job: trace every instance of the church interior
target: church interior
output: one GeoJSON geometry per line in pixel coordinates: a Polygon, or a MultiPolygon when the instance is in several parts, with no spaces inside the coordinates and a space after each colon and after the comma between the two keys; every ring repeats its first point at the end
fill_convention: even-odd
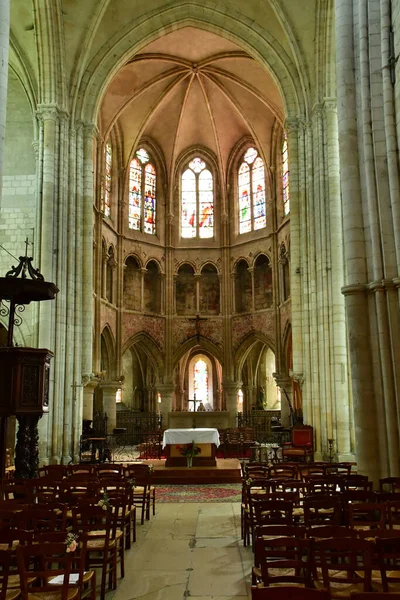
{"type": "MultiPolygon", "coordinates": [[[[2,409],[0,437],[12,453],[20,431],[20,446],[35,446],[33,460],[40,466],[76,464],[82,460],[82,438],[100,421],[106,438],[135,430],[132,446],[145,445],[149,432],[196,427],[211,428],[224,432],[255,424],[268,430],[260,441],[271,441],[271,429],[290,438],[294,425],[310,426],[313,460],[347,462],[377,485],[380,478],[400,477],[399,429],[400,421],[400,170],[399,166],[400,92],[400,0],[245,0],[168,0],[0,0],[0,350],[47,349],[45,404],[32,427],[23,410],[2,409]],[[51,302],[16,302],[16,313],[5,282],[24,254],[46,281],[55,285],[51,302]]],[[[89,447],[94,459],[112,456],[107,447],[89,447]]],[[[196,510],[186,507],[192,529],[196,510]]],[[[170,598],[179,596],[136,595],[141,598],[170,598]]],[[[212,588],[194,596],[214,597],[212,588]]],[[[232,597],[247,597],[246,588],[232,597]]],[[[240,554],[242,569],[248,557],[240,554]]]]}

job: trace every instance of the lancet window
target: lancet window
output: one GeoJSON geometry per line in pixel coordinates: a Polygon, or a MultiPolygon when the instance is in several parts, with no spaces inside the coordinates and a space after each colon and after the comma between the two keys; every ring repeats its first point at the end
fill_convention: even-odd
{"type": "Polygon", "coordinates": [[[212,238],[214,235],[214,185],[212,172],[201,158],[197,157],[191,160],[183,172],[181,178],[181,238],[212,238]]]}
{"type": "Polygon", "coordinates": [[[287,135],[284,131],[282,146],[282,179],[283,201],[283,208],[285,216],[289,214],[290,210],[290,203],[289,180],[289,171],[288,148],[287,135]]]}
{"type": "Polygon", "coordinates": [[[240,165],[238,175],[238,193],[239,215],[239,233],[241,234],[264,228],[266,225],[266,200],[265,171],[264,162],[255,148],[251,146],[244,155],[243,161],[240,165]]]}
{"type": "Polygon", "coordinates": [[[135,157],[131,161],[129,173],[129,228],[149,234],[154,235],[156,231],[156,170],[154,166],[150,161],[150,157],[146,150],[142,148],[135,153],[135,157]]]}
{"type": "Polygon", "coordinates": [[[105,170],[104,181],[103,212],[106,217],[110,217],[111,213],[111,199],[112,177],[112,147],[111,142],[107,142],[105,146],[105,170]]]}

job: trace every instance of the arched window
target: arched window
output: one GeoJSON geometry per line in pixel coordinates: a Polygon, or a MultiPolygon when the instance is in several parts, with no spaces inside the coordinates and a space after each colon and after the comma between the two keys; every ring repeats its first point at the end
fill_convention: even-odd
{"type": "Polygon", "coordinates": [[[239,167],[238,178],[239,224],[239,233],[241,234],[266,227],[266,203],[265,180],[265,172],[264,163],[262,159],[255,148],[251,147],[244,154],[243,161],[239,167]]]}
{"type": "Polygon", "coordinates": [[[283,200],[283,208],[285,216],[289,214],[290,210],[290,204],[289,181],[289,171],[288,150],[287,135],[285,131],[283,136],[282,151],[282,178],[283,200]]]}
{"type": "Polygon", "coordinates": [[[129,175],[129,228],[146,233],[154,235],[156,232],[156,169],[150,162],[150,155],[142,148],[135,153],[135,157],[131,160],[129,175]]]}
{"type": "Polygon", "coordinates": [[[112,175],[112,146],[110,142],[107,142],[105,146],[105,166],[104,187],[103,210],[105,216],[110,218],[111,212],[111,197],[112,175]]]}
{"type": "Polygon", "coordinates": [[[189,411],[193,411],[195,406],[194,403],[194,397],[196,400],[196,411],[199,407],[199,402],[202,402],[205,409],[208,410],[213,410],[213,366],[209,358],[203,354],[196,354],[190,361],[188,367],[188,377],[189,399],[188,405],[189,411]]]}
{"type": "Polygon", "coordinates": [[[211,238],[214,234],[214,200],[213,177],[205,162],[201,158],[196,157],[188,164],[187,168],[183,171],[181,179],[181,234],[182,238],[211,238]]]}

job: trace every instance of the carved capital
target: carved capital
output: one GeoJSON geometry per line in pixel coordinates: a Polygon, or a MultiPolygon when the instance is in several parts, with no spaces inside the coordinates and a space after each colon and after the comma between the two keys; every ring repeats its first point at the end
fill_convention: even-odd
{"type": "Polygon", "coordinates": [[[305,382],[305,378],[303,373],[296,373],[292,371],[292,372],[289,373],[293,381],[294,381],[302,388],[305,382]]]}

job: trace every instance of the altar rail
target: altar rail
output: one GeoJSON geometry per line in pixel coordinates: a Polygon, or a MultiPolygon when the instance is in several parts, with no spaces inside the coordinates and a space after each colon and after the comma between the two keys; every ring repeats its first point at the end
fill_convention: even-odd
{"type": "Polygon", "coordinates": [[[149,432],[160,430],[162,429],[162,415],[155,413],[144,413],[128,410],[117,410],[116,421],[117,425],[117,429],[125,429],[124,435],[130,442],[133,445],[142,443],[144,436],[149,432]]]}
{"type": "Polygon", "coordinates": [[[262,443],[271,443],[280,445],[285,442],[290,440],[290,431],[286,430],[281,427],[280,415],[281,415],[280,411],[274,410],[252,410],[251,412],[245,413],[239,412],[237,415],[238,428],[248,427],[253,429],[255,441],[262,443]]]}

